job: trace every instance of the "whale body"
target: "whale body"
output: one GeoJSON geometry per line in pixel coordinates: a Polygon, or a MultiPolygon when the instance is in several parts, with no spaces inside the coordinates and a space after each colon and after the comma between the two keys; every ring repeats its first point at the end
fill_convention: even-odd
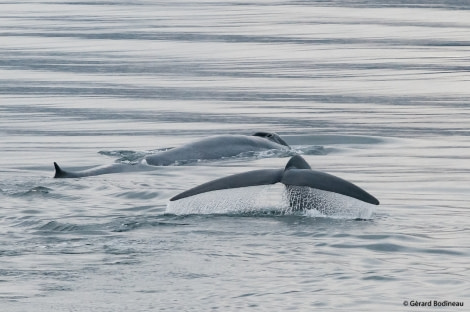
{"type": "Polygon", "coordinates": [[[289,145],[276,133],[268,132],[257,132],[251,135],[218,135],[205,138],[186,144],[182,146],[159,152],[145,157],[139,163],[134,165],[117,163],[74,172],[64,170],[54,161],[55,173],[54,178],[75,178],[122,172],[132,172],[136,171],[149,170],[149,166],[167,166],[172,165],[178,162],[194,162],[200,160],[214,160],[226,157],[233,157],[245,152],[253,152],[267,150],[286,150],[290,149],[289,145]]]}
{"type": "MultiPolygon", "coordinates": [[[[374,205],[379,205],[379,201],[373,196],[361,188],[350,182],[330,174],[318,171],[312,170],[309,164],[300,156],[297,155],[292,157],[284,168],[278,169],[267,169],[255,170],[232,175],[214,180],[195,187],[181,193],[170,199],[170,201],[176,201],[203,193],[219,190],[238,188],[261,185],[267,185],[281,183],[285,185],[288,190],[294,187],[305,187],[339,194],[353,198],[374,205]]],[[[300,205],[301,199],[293,197],[289,199],[291,207],[301,209],[300,205]]]]}

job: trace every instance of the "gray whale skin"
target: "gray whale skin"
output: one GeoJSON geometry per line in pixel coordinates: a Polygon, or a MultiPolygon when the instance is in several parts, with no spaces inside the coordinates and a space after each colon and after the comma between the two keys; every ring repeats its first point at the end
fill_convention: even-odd
{"type": "Polygon", "coordinates": [[[203,160],[214,160],[223,158],[236,156],[244,152],[270,150],[274,149],[285,150],[290,149],[289,145],[277,134],[273,132],[257,132],[251,135],[218,135],[205,138],[189,143],[185,145],[144,157],[139,164],[134,165],[117,163],[74,172],[64,170],[54,161],[55,173],[54,178],[76,178],[106,174],[124,172],[131,172],[149,170],[149,166],[168,166],[179,162],[203,160]]]}
{"type": "MultiPolygon", "coordinates": [[[[170,201],[175,201],[195,195],[212,191],[253,186],[274,184],[279,182],[283,184],[287,187],[298,186],[302,186],[340,194],[357,199],[364,202],[375,205],[379,205],[379,201],[373,196],[364,190],[352,183],[330,174],[318,171],[312,170],[309,164],[301,156],[297,155],[292,157],[284,168],[278,169],[264,169],[245,172],[217,179],[203,184],[188,190],[177,195],[170,199],[170,201]]],[[[290,199],[292,207],[295,199],[290,199]]]]}

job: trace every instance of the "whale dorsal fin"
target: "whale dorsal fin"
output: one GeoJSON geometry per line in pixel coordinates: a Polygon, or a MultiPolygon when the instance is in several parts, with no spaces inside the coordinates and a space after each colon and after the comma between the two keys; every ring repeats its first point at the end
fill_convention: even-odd
{"type": "Polygon", "coordinates": [[[55,162],[54,161],[55,173],[54,178],[69,178],[80,177],[74,173],[70,172],[68,172],[64,170],[55,162]]]}
{"type": "Polygon", "coordinates": [[[54,178],[60,178],[66,176],[66,172],[62,170],[56,162],[54,162],[55,173],[54,178]]]}
{"type": "Polygon", "coordinates": [[[292,157],[291,158],[288,162],[285,167],[285,170],[294,169],[311,169],[310,165],[306,162],[304,158],[299,155],[296,155],[292,157]]]}

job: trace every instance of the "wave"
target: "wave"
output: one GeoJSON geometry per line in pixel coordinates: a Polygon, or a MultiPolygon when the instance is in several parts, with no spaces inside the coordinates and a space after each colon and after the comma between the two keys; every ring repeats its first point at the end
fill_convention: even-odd
{"type": "Polygon", "coordinates": [[[26,183],[6,181],[3,181],[2,185],[0,185],[0,194],[5,196],[12,197],[19,197],[17,198],[26,197],[43,197],[50,196],[50,194],[53,190],[51,188],[39,185],[33,186],[35,184],[40,182],[33,181],[29,181],[26,183]]]}
{"type": "Polygon", "coordinates": [[[56,221],[47,221],[47,222],[35,227],[36,234],[43,235],[48,235],[52,233],[59,234],[68,234],[93,235],[98,234],[100,235],[115,232],[126,232],[138,229],[165,226],[177,226],[186,225],[185,223],[181,223],[178,217],[160,216],[154,217],[150,216],[128,217],[118,218],[109,222],[101,223],[90,223],[78,224],[56,221]]]}

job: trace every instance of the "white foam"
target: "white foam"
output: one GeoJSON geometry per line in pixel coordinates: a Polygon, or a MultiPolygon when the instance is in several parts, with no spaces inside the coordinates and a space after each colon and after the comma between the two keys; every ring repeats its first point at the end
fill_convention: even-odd
{"type": "Polygon", "coordinates": [[[315,189],[308,187],[295,186],[286,188],[286,198],[290,198],[291,206],[294,211],[302,211],[306,216],[317,217],[325,216],[326,217],[342,219],[372,219],[375,213],[375,206],[353,198],[336,193],[315,189]]]}
{"type": "Polygon", "coordinates": [[[179,215],[194,214],[245,214],[249,213],[262,212],[267,209],[272,210],[277,203],[271,199],[266,190],[269,186],[255,186],[249,187],[221,190],[204,193],[174,201],[170,201],[167,206],[166,212],[179,215]]]}

